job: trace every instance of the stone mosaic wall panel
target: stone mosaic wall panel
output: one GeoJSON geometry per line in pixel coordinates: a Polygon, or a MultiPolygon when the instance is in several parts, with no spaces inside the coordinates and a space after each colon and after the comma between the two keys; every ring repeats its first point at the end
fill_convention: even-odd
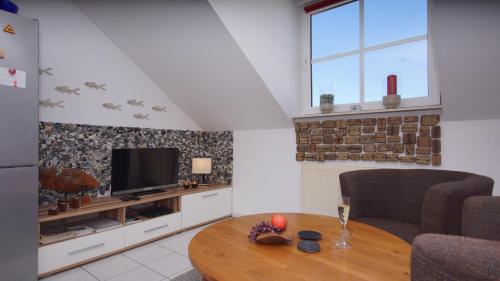
{"type": "MultiPolygon", "coordinates": [[[[191,178],[191,159],[195,157],[209,157],[213,159],[213,167],[210,181],[214,183],[230,183],[232,179],[233,147],[233,133],[229,131],[215,132],[208,132],[181,130],[167,130],[143,128],[94,126],[88,125],[53,123],[40,122],[39,127],[40,132],[39,163],[40,167],[56,167],[59,171],[65,168],[75,168],[83,170],[96,178],[101,184],[99,191],[100,195],[109,194],[111,182],[111,152],[113,148],[160,148],[165,147],[176,148],[180,149],[180,156],[179,179],[191,178]]],[[[54,202],[60,197],[64,197],[65,194],[58,194],[40,187],[40,204],[46,204],[54,202]]],[[[97,197],[97,193],[92,195],[97,197]]]]}
{"type": "Polygon", "coordinates": [[[295,127],[297,148],[296,161],[318,161],[341,160],[415,163],[423,165],[441,166],[441,136],[440,115],[435,115],[422,115],[396,116],[377,118],[342,119],[305,122],[296,122],[295,127]]]}

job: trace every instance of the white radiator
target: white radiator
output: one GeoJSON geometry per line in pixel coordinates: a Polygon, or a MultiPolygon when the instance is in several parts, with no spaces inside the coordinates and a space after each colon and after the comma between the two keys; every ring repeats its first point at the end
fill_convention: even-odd
{"type": "Polygon", "coordinates": [[[307,213],[319,214],[338,217],[337,205],[338,199],[341,195],[339,177],[340,174],[344,172],[356,170],[369,169],[364,167],[340,166],[335,166],[324,164],[312,164],[304,163],[302,169],[302,212],[307,213]]]}

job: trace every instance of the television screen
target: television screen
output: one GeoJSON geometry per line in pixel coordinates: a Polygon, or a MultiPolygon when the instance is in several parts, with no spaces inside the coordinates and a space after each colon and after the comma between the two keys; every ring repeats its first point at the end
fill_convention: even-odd
{"type": "Polygon", "coordinates": [[[176,186],[178,182],[179,150],[175,148],[144,148],[140,149],[112,149],[111,193],[115,195],[160,189],[176,186]]]}

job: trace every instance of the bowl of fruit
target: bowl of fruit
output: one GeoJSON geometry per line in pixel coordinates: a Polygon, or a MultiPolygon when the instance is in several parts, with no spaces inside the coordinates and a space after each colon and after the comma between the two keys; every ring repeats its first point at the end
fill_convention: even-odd
{"type": "Polygon", "coordinates": [[[251,241],[253,241],[264,244],[284,244],[288,243],[292,241],[291,237],[283,233],[286,229],[287,221],[285,216],[276,214],[271,217],[271,222],[262,221],[253,226],[248,236],[251,241]]]}

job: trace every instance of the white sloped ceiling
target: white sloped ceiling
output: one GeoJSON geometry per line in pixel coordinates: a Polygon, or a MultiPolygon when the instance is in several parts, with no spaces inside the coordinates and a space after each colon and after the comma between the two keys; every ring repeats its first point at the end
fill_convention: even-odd
{"type": "Polygon", "coordinates": [[[207,0],[132,1],[114,0],[101,1],[93,0],[75,0],[76,5],[135,63],[185,112],[199,125],[206,130],[219,130],[223,129],[238,130],[281,128],[290,127],[292,122],[232,37],[207,0]]]}
{"type": "Polygon", "coordinates": [[[259,75],[268,87],[283,109],[289,116],[299,114],[301,101],[300,91],[301,65],[299,46],[299,22],[300,10],[294,2],[289,0],[208,0],[235,40],[254,67],[259,75]]]}

